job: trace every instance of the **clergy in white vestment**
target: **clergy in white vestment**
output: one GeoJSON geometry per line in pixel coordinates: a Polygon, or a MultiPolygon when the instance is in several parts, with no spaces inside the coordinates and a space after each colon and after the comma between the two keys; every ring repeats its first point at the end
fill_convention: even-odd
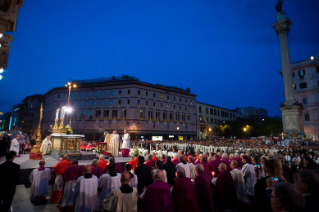
{"type": "Polygon", "coordinates": [[[97,210],[99,209],[98,204],[98,178],[95,176],[91,174],[91,165],[86,165],[85,168],[85,174],[77,179],[77,182],[73,190],[76,197],[75,204],[75,210],[73,211],[80,212],[91,212],[91,210],[97,210]]]}
{"type": "Polygon", "coordinates": [[[247,194],[247,190],[245,184],[244,177],[242,171],[238,169],[238,163],[236,160],[232,160],[234,161],[231,161],[230,166],[232,170],[230,172],[233,179],[236,191],[237,197],[239,201],[239,202],[243,202],[245,203],[249,202],[249,200],[247,194]]]}
{"type": "Polygon", "coordinates": [[[104,143],[107,143],[107,145],[105,145],[105,149],[103,149],[107,152],[110,152],[110,143],[111,135],[107,132],[105,132],[104,135],[105,136],[104,143]]]}
{"type": "Polygon", "coordinates": [[[123,138],[122,152],[122,156],[125,157],[129,157],[130,141],[130,136],[127,132],[125,128],[123,138]]]}
{"type": "Polygon", "coordinates": [[[195,179],[197,174],[196,175],[196,171],[194,163],[194,158],[190,156],[189,158],[188,156],[188,165],[190,173],[190,177],[193,181],[195,179]]]}
{"type": "Polygon", "coordinates": [[[247,195],[249,196],[253,196],[254,194],[254,188],[256,181],[255,170],[253,166],[254,165],[249,164],[248,161],[248,156],[244,155],[242,158],[243,164],[244,164],[242,168],[242,172],[244,176],[245,183],[247,190],[247,195]]]}
{"type": "Polygon", "coordinates": [[[131,177],[130,176],[131,173],[127,172],[123,172],[121,176],[121,181],[122,185],[118,188],[112,190],[111,192],[103,202],[103,209],[107,211],[114,211],[137,212],[137,202],[139,197],[138,194],[137,189],[132,187],[129,185],[131,177]]]}
{"type": "Polygon", "coordinates": [[[11,145],[9,151],[13,151],[16,152],[17,156],[16,157],[19,155],[19,151],[20,143],[23,141],[19,141],[20,137],[19,135],[16,135],[14,139],[11,141],[11,145]]]}
{"type": "Polygon", "coordinates": [[[179,162],[176,166],[176,170],[179,166],[180,167],[184,168],[186,177],[189,178],[190,178],[190,168],[186,162],[185,161],[185,156],[183,155],[178,155],[178,158],[179,162]]]}
{"type": "Polygon", "coordinates": [[[114,130],[112,136],[111,134],[110,144],[110,148],[111,154],[114,156],[112,157],[117,157],[119,154],[119,135],[118,135],[116,130],[114,130]]]}
{"type": "Polygon", "coordinates": [[[40,151],[42,155],[47,155],[51,153],[52,143],[50,139],[50,136],[47,136],[43,141],[40,148],[40,151]]]}
{"type": "Polygon", "coordinates": [[[102,202],[113,189],[118,188],[121,186],[121,182],[120,181],[121,175],[120,173],[116,173],[116,169],[114,164],[113,163],[109,163],[111,164],[108,167],[108,174],[103,174],[99,179],[98,186],[100,191],[99,194],[99,208],[103,207],[102,206],[102,202]]]}
{"type": "Polygon", "coordinates": [[[45,199],[48,195],[48,185],[49,181],[51,178],[51,171],[49,168],[45,168],[45,161],[43,160],[42,159],[39,163],[39,168],[33,170],[30,175],[29,178],[31,185],[30,198],[31,202],[37,202],[37,199],[41,199],[39,198],[45,199]]]}

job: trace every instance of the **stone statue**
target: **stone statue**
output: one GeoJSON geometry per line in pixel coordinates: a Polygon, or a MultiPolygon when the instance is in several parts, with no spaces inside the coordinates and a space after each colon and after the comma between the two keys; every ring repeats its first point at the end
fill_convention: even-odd
{"type": "Polygon", "coordinates": [[[276,9],[278,13],[281,12],[282,12],[282,10],[283,0],[278,0],[278,2],[276,6],[276,9]]]}

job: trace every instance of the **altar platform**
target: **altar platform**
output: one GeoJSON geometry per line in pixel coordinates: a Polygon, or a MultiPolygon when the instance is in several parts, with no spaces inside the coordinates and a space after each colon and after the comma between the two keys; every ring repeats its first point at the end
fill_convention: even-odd
{"type": "MultiPolygon", "coordinates": [[[[27,187],[30,187],[29,176],[33,169],[38,168],[39,166],[39,160],[30,160],[29,158],[29,154],[22,154],[21,157],[17,157],[14,159],[14,163],[19,164],[21,169],[20,172],[20,177],[19,184],[23,184],[27,187]]],[[[48,168],[52,169],[59,161],[51,156],[52,155],[47,155],[42,158],[46,161],[45,167],[48,168]]],[[[84,152],[86,151],[80,153],[85,156],[87,154],[95,154],[95,158],[89,160],[84,157],[84,160],[79,160],[79,165],[84,165],[91,164],[93,159],[98,159],[100,155],[90,152],[84,152]]],[[[123,158],[120,153],[120,157],[115,157],[115,162],[121,164],[123,170],[126,163],[130,161],[132,159],[129,157],[123,158]]],[[[51,182],[50,180],[50,185],[51,185],[55,182],[51,182]]],[[[0,163],[4,162],[4,160],[3,159],[0,163]]],[[[105,159],[109,161],[108,157],[105,159]]]]}

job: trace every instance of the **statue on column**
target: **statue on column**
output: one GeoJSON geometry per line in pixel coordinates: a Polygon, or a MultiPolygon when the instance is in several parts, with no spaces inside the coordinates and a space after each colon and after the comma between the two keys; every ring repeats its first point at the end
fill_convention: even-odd
{"type": "Polygon", "coordinates": [[[283,0],[278,0],[278,2],[276,6],[276,9],[278,13],[281,12],[282,12],[282,10],[283,0]]]}

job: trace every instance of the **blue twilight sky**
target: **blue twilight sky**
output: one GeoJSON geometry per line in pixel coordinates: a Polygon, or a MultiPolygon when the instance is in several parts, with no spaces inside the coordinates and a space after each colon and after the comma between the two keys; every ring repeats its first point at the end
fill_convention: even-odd
{"type": "MultiPolygon", "coordinates": [[[[192,93],[197,94],[197,101],[232,109],[236,107],[254,106],[266,108],[271,116],[280,115],[279,103],[284,101],[283,79],[278,72],[281,68],[279,41],[271,25],[277,20],[275,7],[277,0],[97,0],[92,1],[76,0],[26,0],[19,12],[17,30],[13,33],[14,39],[12,43],[8,66],[0,83],[0,111],[6,112],[28,95],[43,94],[54,87],[62,86],[70,79],[86,79],[125,75],[132,75],[146,82],[190,88],[192,93]]],[[[289,36],[291,56],[292,62],[307,59],[314,54],[319,54],[319,0],[284,0],[283,10],[293,23],[289,36]]]]}

